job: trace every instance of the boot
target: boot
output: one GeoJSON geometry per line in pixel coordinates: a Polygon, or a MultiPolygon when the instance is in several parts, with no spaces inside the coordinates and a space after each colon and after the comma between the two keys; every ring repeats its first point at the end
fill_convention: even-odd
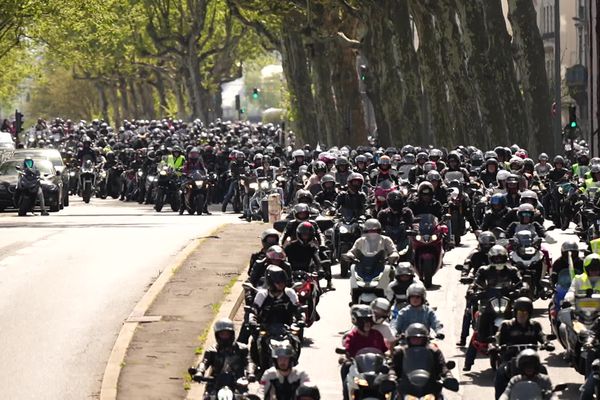
{"type": "Polygon", "coordinates": [[[333,291],[337,289],[333,286],[333,285],[332,281],[328,279],[326,287],[326,291],[333,291]]]}
{"type": "Polygon", "coordinates": [[[221,209],[222,212],[225,213],[227,208],[227,203],[223,203],[221,209]]]}

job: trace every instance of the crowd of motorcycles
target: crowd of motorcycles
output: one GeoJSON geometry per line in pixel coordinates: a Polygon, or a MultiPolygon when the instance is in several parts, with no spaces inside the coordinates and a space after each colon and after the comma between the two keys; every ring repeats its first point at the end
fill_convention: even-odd
{"type": "Polygon", "coordinates": [[[590,158],[585,142],[577,141],[565,156],[538,155],[536,162],[518,145],[485,151],[462,145],[451,151],[429,147],[377,148],[376,143],[356,148],[294,148],[294,137],[275,126],[219,121],[206,126],[197,120],[189,124],[174,120],[126,122],[116,131],[101,121],[75,124],[57,119],[47,126],[40,120],[26,146],[60,149],[68,169],[70,194],[81,196],[86,203],[93,199],[110,197],[152,205],[159,213],[167,203],[174,213],[209,214],[208,205],[220,203],[222,212],[230,207],[244,219],[268,221],[274,198],[288,213],[262,234],[262,248],[250,259],[244,322],[237,335],[231,321],[217,321],[214,334],[218,345],[208,351],[202,363],[189,370],[194,380],[207,383],[206,398],[257,398],[248,393],[248,382],[259,381],[264,399],[320,399],[320,394],[299,363],[305,329],[319,322],[319,298],[333,288],[331,266],[339,263],[342,278],[350,279],[349,307],[353,326],[344,336],[339,349],[344,399],[439,399],[444,389],[457,391],[459,384],[450,371],[456,366],[445,359],[435,341],[444,339],[443,326],[426,298],[434,276],[443,266],[444,254],[459,245],[469,230],[476,234],[478,246],[457,269],[461,271],[461,283],[469,286],[459,346],[468,346],[464,370],[468,371],[477,355],[488,357],[495,374],[496,399],[554,399],[566,385],[552,386],[536,352],[554,350],[554,339],[565,349],[567,362],[587,379],[581,390],[581,399],[600,398],[600,347],[596,338],[600,333],[600,245],[600,158],[590,158]],[[544,242],[553,243],[549,230],[573,228],[580,240],[588,245],[583,259],[577,240],[562,243],[560,259],[552,260],[544,242]],[[547,300],[552,333],[544,334],[531,318],[534,300],[547,300]]]}

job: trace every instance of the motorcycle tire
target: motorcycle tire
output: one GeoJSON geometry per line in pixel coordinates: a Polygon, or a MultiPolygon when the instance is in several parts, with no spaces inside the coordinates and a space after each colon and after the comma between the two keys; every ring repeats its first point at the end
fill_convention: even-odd
{"type": "Polygon", "coordinates": [[[454,243],[456,247],[460,246],[461,242],[461,235],[459,234],[454,234],[454,243]]]}
{"type": "Polygon", "coordinates": [[[427,289],[430,289],[432,285],[433,271],[434,266],[433,265],[433,261],[431,260],[426,260],[428,261],[423,261],[421,265],[421,274],[423,281],[424,284],[427,289]]]}
{"type": "MultiPolygon", "coordinates": [[[[198,215],[202,215],[203,209],[204,211],[205,200],[205,196],[202,194],[198,194],[195,199],[194,203],[194,207],[197,214],[198,215]]],[[[194,212],[190,213],[193,214],[194,212]]]]}
{"type": "Polygon", "coordinates": [[[82,192],[82,196],[83,200],[86,204],[90,202],[92,191],[91,185],[87,183],[82,192]]]}
{"type": "Polygon", "coordinates": [[[66,193],[65,194],[63,198],[63,205],[64,207],[68,207],[69,205],[69,194],[68,192],[66,193]]]}
{"type": "Polygon", "coordinates": [[[49,207],[49,211],[52,212],[58,212],[60,209],[60,204],[57,199],[56,203],[50,205],[49,207]]]}
{"type": "Polygon", "coordinates": [[[171,209],[174,213],[175,212],[179,211],[181,207],[181,203],[180,199],[178,195],[172,195],[171,198],[172,196],[170,203],[171,209]]]}
{"type": "Polygon", "coordinates": [[[232,202],[234,213],[240,213],[243,207],[240,199],[238,195],[235,195],[233,199],[233,204],[232,202]]]}
{"type": "Polygon", "coordinates": [[[21,195],[20,197],[18,211],[18,215],[21,216],[26,216],[27,214],[31,209],[32,208],[31,203],[31,196],[21,195]]]}
{"type": "Polygon", "coordinates": [[[268,223],[269,221],[269,220],[268,201],[261,201],[261,210],[262,218],[264,223],[268,223]]]}
{"type": "Polygon", "coordinates": [[[164,195],[162,191],[160,189],[157,193],[155,202],[154,207],[155,211],[157,212],[161,212],[163,207],[164,201],[164,195]]]}

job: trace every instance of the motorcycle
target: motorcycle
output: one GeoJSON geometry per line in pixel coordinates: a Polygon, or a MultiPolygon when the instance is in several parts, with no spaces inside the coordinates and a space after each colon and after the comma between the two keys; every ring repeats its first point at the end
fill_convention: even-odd
{"type": "Polygon", "coordinates": [[[33,212],[36,203],[38,191],[41,184],[41,179],[34,174],[23,171],[20,166],[16,166],[19,176],[19,177],[14,195],[14,203],[18,210],[18,216],[24,216],[29,212],[33,212]]]}
{"type": "Polygon", "coordinates": [[[138,195],[138,180],[144,173],[140,170],[136,171],[136,170],[131,169],[126,171],[122,175],[122,183],[121,198],[127,201],[132,201],[136,199],[138,195]]]}
{"type": "Polygon", "coordinates": [[[266,370],[272,366],[272,349],[275,347],[289,344],[293,347],[298,359],[300,355],[302,337],[302,327],[295,325],[290,326],[278,323],[259,326],[255,327],[254,341],[253,345],[256,346],[256,355],[257,359],[253,360],[258,368],[258,372],[257,376],[261,376],[266,370]]]}
{"type": "Polygon", "coordinates": [[[577,189],[576,185],[570,182],[555,183],[551,182],[549,191],[550,201],[550,208],[549,210],[551,219],[554,225],[561,228],[563,231],[567,229],[571,219],[571,209],[569,199],[571,196],[577,189]]]}
{"type": "Polygon", "coordinates": [[[236,380],[232,373],[222,373],[214,377],[210,376],[196,375],[194,368],[190,368],[188,371],[195,382],[212,384],[213,388],[209,391],[205,391],[203,400],[259,400],[260,398],[253,394],[248,394],[248,381],[244,378],[240,378],[236,380]]]}
{"type": "MultiPolygon", "coordinates": [[[[386,360],[383,354],[379,350],[372,348],[366,348],[359,351],[354,358],[344,383],[348,389],[348,393],[351,399],[378,399],[382,400],[390,398],[391,394],[395,389],[395,382],[388,378],[389,367],[386,364],[386,360]]],[[[341,354],[345,354],[345,348],[338,348],[335,353],[341,354]]]]}
{"type": "MultiPolygon", "coordinates": [[[[403,376],[399,377],[400,381],[398,386],[399,398],[407,399],[439,399],[443,388],[455,391],[458,391],[458,383],[454,378],[441,380],[431,376],[431,371],[434,371],[433,358],[431,352],[427,347],[415,346],[404,349],[403,368],[403,376]]],[[[449,370],[453,369],[455,365],[454,361],[449,361],[445,364],[449,370]]]]}
{"type": "Polygon", "coordinates": [[[450,191],[448,201],[448,211],[450,215],[450,223],[449,230],[454,241],[454,246],[459,246],[461,242],[461,237],[466,234],[465,218],[462,201],[462,196],[460,190],[456,188],[451,188],[450,191]]]}
{"type": "Polygon", "coordinates": [[[316,310],[316,307],[319,301],[320,291],[318,280],[320,275],[316,273],[308,273],[304,271],[294,271],[292,277],[294,283],[292,287],[293,287],[297,294],[299,303],[301,306],[305,306],[305,320],[306,327],[310,327],[317,319],[318,314],[316,310]]]}
{"type": "Polygon", "coordinates": [[[394,278],[394,272],[390,265],[386,264],[383,250],[376,253],[362,254],[357,255],[357,261],[351,265],[350,278],[351,304],[369,304],[378,297],[384,297],[384,292],[390,283],[394,278]]]}
{"type": "Polygon", "coordinates": [[[107,197],[107,173],[103,168],[99,168],[97,172],[97,179],[96,190],[95,192],[96,198],[106,199],[107,197]]]}
{"type": "Polygon", "coordinates": [[[156,196],[156,188],[158,177],[155,171],[150,170],[146,175],[145,186],[144,191],[145,195],[143,197],[143,202],[146,204],[153,204],[155,200],[156,196]]]}
{"type": "Polygon", "coordinates": [[[378,183],[374,190],[373,195],[374,197],[375,211],[378,212],[387,205],[387,195],[392,191],[397,189],[397,188],[393,181],[389,179],[384,179],[378,183]]]}
{"type": "Polygon", "coordinates": [[[250,186],[255,185],[254,189],[254,193],[250,198],[249,202],[250,216],[251,219],[261,220],[262,219],[265,223],[269,221],[268,197],[270,194],[279,193],[279,181],[278,179],[270,181],[265,177],[259,177],[256,183],[250,184],[250,186]]]}
{"type": "MultiPolygon", "coordinates": [[[[360,226],[358,220],[354,215],[352,211],[347,209],[341,209],[339,221],[335,225],[333,229],[332,242],[333,246],[332,259],[332,264],[339,260],[341,261],[341,256],[349,251],[360,236],[360,226]]],[[[343,279],[349,276],[350,266],[345,262],[340,262],[340,274],[343,279]]]]}
{"type": "Polygon", "coordinates": [[[422,214],[417,216],[418,221],[417,230],[409,232],[411,236],[411,245],[413,256],[415,269],[419,277],[424,283],[426,288],[432,287],[432,279],[436,272],[442,267],[444,254],[443,243],[444,236],[448,231],[447,227],[439,224],[437,218],[430,214],[422,214]]]}
{"type": "Polygon", "coordinates": [[[163,166],[156,179],[156,193],[154,201],[154,210],[160,213],[165,203],[169,203],[171,207],[172,211],[176,212],[180,210],[181,206],[181,195],[179,187],[178,179],[172,169],[167,166],[163,166]]]}
{"type": "Polygon", "coordinates": [[[178,214],[182,215],[186,210],[191,216],[196,212],[198,216],[202,214],[206,206],[207,196],[206,198],[207,177],[201,171],[197,170],[192,172],[189,176],[186,176],[187,181],[183,183],[181,191],[183,200],[178,214]]]}
{"type": "Polygon", "coordinates": [[[123,185],[122,181],[122,177],[124,170],[123,164],[119,163],[110,168],[108,171],[108,174],[106,182],[106,189],[107,195],[115,199],[119,198],[120,193],[123,185]]]}
{"type": "Polygon", "coordinates": [[[85,161],[80,170],[79,177],[80,186],[79,189],[84,202],[89,203],[93,192],[96,185],[96,173],[94,165],[92,161],[88,159],[85,161]]]}
{"type": "Polygon", "coordinates": [[[526,292],[526,296],[534,301],[540,298],[547,299],[550,297],[550,293],[541,285],[542,278],[546,276],[546,264],[544,261],[544,255],[541,249],[541,238],[533,236],[530,231],[524,230],[516,233],[512,241],[512,246],[513,250],[510,253],[510,262],[517,267],[521,274],[526,292]]]}
{"type": "Polygon", "coordinates": [[[552,331],[558,338],[563,348],[567,349],[567,343],[563,341],[563,337],[559,334],[559,330],[561,323],[558,317],[561,310],[561,305],[563,300],[571,285],[571,273],[568,269],[564,269],[559,272],[556,286],[553,288],[549,281],[542,281],[542,284],[546,286],[548,290],[552,290],[553,294],[550,302],[548,306],[548,314],[552,331]]]}

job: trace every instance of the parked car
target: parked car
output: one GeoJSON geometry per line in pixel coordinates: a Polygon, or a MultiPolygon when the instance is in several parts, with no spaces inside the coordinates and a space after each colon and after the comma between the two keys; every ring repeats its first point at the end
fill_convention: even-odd
{"type": "MultiPolygon", "coordinates": [[[[51,212],[59,211],[62,204],[63,183],[61,178],[49,160],[43,159],[34,159],[35,166],[40,173],[42,189],[46,205],[51,212]]],[[[16,167],[21,166],[23,162],[23,158],[12,158],[0,164],[0,212],[7,208],[14,208],[14,195],[19,175],[16,167]]]]}
{"type": "Polygon", "coordinates": [[[62,199],[63,201],[62,206],[69,206],[69,171],[64,163],[60,152],[56,149],[39,149],[31,148],[29,149],[19,149],[15,150],[13,156],[10,158],[20,159],[24,159],[28,157],[35,159],[46,159],[51,162],[57,174],[61,177],[62,183],[62,199]]]}

